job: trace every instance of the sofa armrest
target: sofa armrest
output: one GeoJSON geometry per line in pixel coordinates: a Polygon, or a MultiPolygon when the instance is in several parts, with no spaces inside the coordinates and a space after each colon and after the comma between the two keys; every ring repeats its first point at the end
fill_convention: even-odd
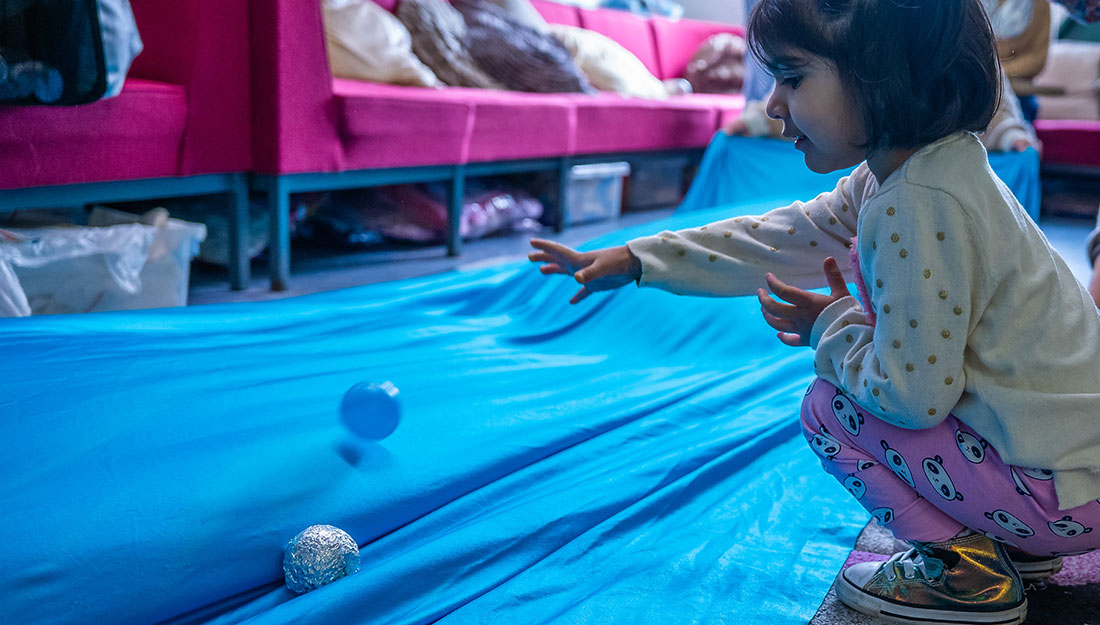
{"type": "Polygon", "coordinates": [[[144,48],[143,52],[133,61],[130,76],[184,86],[187,94],[187,121],[181,150],[180,171],[182,175],[247,171],[251,164],[248,0],[131,0],[144,48]]]}
{"type": "Polygon", "coordinates": [[[317,0],[266,0],[252,3],[250,24],[251,32],[252,139],[253,171],[266,174],[338,171],[343,169],[337,126],[338,112],[332,90],[332,77],[326,52],[321,3],[317,0]]]}

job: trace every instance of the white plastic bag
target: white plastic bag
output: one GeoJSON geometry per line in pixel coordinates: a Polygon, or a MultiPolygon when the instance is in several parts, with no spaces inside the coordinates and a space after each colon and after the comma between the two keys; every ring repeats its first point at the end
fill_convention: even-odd
{"type": "Polygon", "coordinates": [[[140,274],[146,263],[156,232],[155,228],[138,224],[98,228],[52,228],[5,230],[0,238],[0,275],[4,273],[4,267],[14,270],[14,281],[0,276],[0,299],[13,303],[0,311],[5,316],[95,311],[103,297],[113,290],[135,295],[142,289],[140,274]]]}
{"type": "Polygon", "coordinates": [[[8,317],[29,316],[31,312],[30,308],[19,282],[10,263],[0,260],[0,317],[8,317]]]}

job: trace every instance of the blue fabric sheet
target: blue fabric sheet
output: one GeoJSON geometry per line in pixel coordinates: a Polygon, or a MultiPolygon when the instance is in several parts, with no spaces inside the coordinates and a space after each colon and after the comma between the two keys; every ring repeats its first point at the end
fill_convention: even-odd
{"type": "MultiPolygon", "coordinates": [[[[761,204],[768,207],[759,212],[798,200],[808,200],[823,192],[833,189],[842,177],[850,174],[855,167],[823,175],[814,173],[805,166],[803,155],[788,141],[765,138],[730,137],[719,131],[713,138],[703,157],[696,180],[677,211],[684,212],[727,205],[761,204]]],[[[1033,220],[1039,220],[1041,194],[1038,153],[1030,148],[1022,152],[995,152],[988,155],[991,167],[1021,203],[1033,220]]]]}
{"type": "MultiPolygon", "coordinates": [[[[801,396],[812,375],[811,352],[783,347],[760,319],[754,299],[684,299],[655,291],[627,289],[568,306],[575,284],[523,263],[278,301],[136,312],[0,320],[0,416],[7,445],[0,480],[0,622],[39,623],[466,624],[513,623],[805,623],[812,617],[868,516],[819,465],[796,425],[801,396]],[[322,523],[342,527],[363,547],[361,572],[300,597],[282,586],[281,558],[287,541],[304,527],[322,523]],[[363,380],[392,380],[400,389],[404,416],[396,433],[378,444],[354,439],[340,425],[336,410],[344,390],[363,380]]],[[[616,233],[593,246],[720,218],[723,211],[700,212],[616,233]]]]}

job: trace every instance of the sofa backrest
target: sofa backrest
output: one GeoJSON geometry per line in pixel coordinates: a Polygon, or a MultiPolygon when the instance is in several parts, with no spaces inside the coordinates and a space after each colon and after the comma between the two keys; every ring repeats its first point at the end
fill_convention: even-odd
{"type": "Polygon", "coordinates": [[[336,125],[337,112],[332,90],[332,78],[327,56],[320,0],[264,0],[251,2],[252,106],[253,131],[252,136],[254,171],[267,174],[278,173],[336,171],[343,169],[336,125]]]}
{"type": "Polygon", "coordinates": [[[188,104],[187,120],[180,161],[181,174],[246,172],[251,165],[249,63],[249,0],[131,0],[144,51],[133,61],[129,76],[180,85],[186,88],[188,104]]]}
{"type": "Polygon", "coordinates": [[[656,45],[648,19],[626,11],[611,9],[580,9],[581,27],[600,33],[614,40],[638,57],[651,73],[658,77],[662,76],[656,45]]]}
{"type": "Polygon", "coordinates": [[[700,46],[711,36],[721,33],[734,33],[743,36],[744,30],[741,26],[704,21],[685,19],[675,21],[659,16],[650,19],[659,63],[662,73],[657,77],[664,79],[683,77],[688,63],[700,46]]]}
{"type": "Polygon", "coordinates": [[[576,6],[564,4],[550,0],[531,0],[532,4],[547,22],[554,24],[560,24],[577,27],[581,26],[579,10],[576,6]]]}

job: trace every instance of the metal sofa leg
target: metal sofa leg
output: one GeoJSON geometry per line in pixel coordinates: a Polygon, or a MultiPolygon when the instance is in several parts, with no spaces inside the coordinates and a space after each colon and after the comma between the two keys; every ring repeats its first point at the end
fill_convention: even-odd
{"type": "Polygon", "coordinates": [[[553,232],[560,233],[564,228],[566,217],[566,199],[567,195],[571,163],[569,158],[563,158],[558,172],[557,195],[553,223],[553,232]]]}
{"type": "Polygon", "coordinates": [[[458,256],[461,252],[462,242],[460,232],[460,227],[465,191],[465,169],[461,166],[457,166],[450,185],[449,184],[447,203],[448,207],[446,241],[448,256],[458,256]]]}
{"type": "Polygon", "coordinates": [[[271,211],[268,252],[271,291],[285,291],[289,280],[290,264],[289,210],[290,198],[286,185],[280,176],[275,176],[268,190],[268,200],[271,211]]]}
{"type": "Polygon", "coordinates": [[[249,202],[248,186],[244,174],[234,175],[231,191],[225,194],[229,217],[229,254],[228,265],[230,288],[237,291],[247,288],[251,278],[251,270],[249,253],[250,227],[249,202]]]}

